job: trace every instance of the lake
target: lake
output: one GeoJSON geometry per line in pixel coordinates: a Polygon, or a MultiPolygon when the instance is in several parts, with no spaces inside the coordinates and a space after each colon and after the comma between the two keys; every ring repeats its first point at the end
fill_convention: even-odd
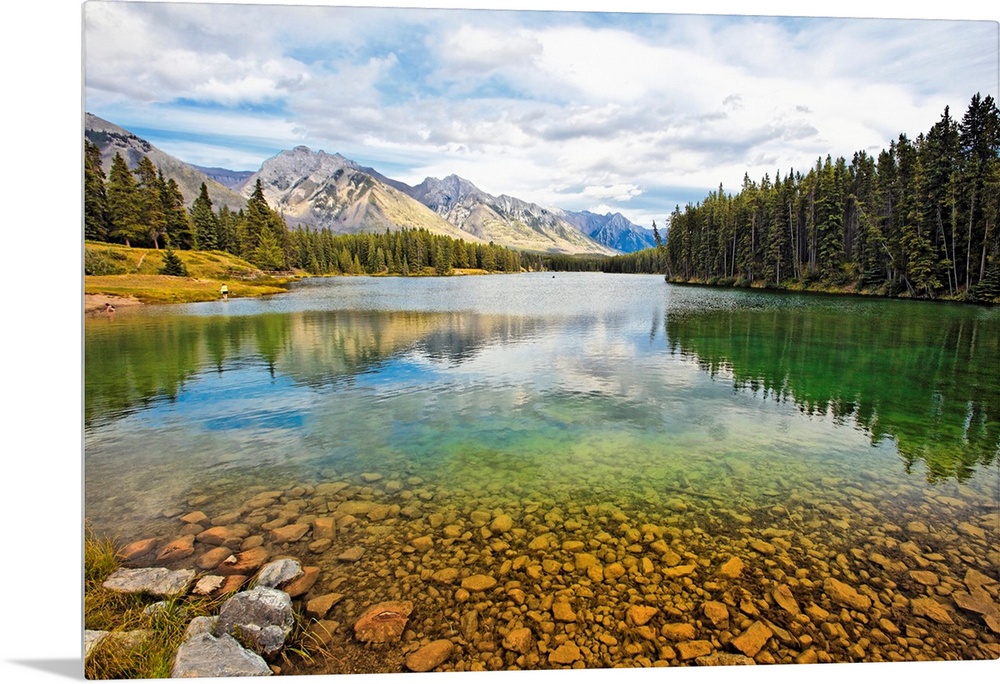
{"type": "MultiPolygon", "coordinates": [[[[407,648],[448,637],[461,648],[441,669],[640,666],[722,662],[722,654],[767,663],[1000,658],[997,573],[1000,562],[1000,310],[966,305],[673,286],[659,276],[541,273],[447,278],[336,278],[303,280],[282,296],[132,310],[87,319],[85,326],[85,517],[90,528],[126,543],[154,536],[164,542],[219,526],[231,527],[231,551],[262,545],[274,556],[292,555],[322,570],[313,595],[343,593],[326,617],[342,624],[344,649],[357,671],[395,671],[407,648]],[[368,605],[391,598],[415,603],[408,640],[370,663],[350,642],[350,624],[368,605]],[[530,628],[531,648],[504,645],[510,633],[530,628]]],[[[213,545],[196,540],[191,556],[170,563],[191,568],[213,545]]],[[[301,671],[340,671],[333,660],[301,671]]]]}

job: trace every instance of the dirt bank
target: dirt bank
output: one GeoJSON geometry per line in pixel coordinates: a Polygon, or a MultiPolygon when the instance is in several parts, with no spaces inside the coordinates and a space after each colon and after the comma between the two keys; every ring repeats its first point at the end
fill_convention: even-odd
{"type": "Polygon", "coordinates": [[[120,296],[101,294],[85,294],[84,309],[85,314],[92,315],[104,313],[109,304],[117,310],[122,308],[136,306],[142,306],[142,302],[131,296],[120,296]]]}

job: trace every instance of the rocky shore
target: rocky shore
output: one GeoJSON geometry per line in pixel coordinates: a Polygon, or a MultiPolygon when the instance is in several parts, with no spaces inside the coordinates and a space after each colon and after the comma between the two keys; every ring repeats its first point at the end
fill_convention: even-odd
{"type": "Polygon", "coordinates": [[[838,494],[813,500],[808,492],[746,512],[684,491],[666,493],[655,507],[643,500],[565,502],[496,489],[462,496],[416,477],[369,472],[331,475],[316,482],[247,490],[225,482],[190,493],[181,507],[163,512],[160,534],[131,541],[122,551],[126,568],[108,582],[121,582],[141,568],[156,587],[139,591],[175,596],[232,594],[230,602],[267,605],[273,621],[230,619],[227,607],[216,618],[194,625],[176,660],[181,673],[200,653],[205,663],[228,662],[284,674],[624,667],[987,659],[1000,658],[997,512],[987,495],[962,500],[931,492],[915,498],[890,520],[879,508],[880,496],[848,487],[838,494]],[[323,653],[311,662],[290,657],[279,667],[276,660],[294,614],[323,653]]]}

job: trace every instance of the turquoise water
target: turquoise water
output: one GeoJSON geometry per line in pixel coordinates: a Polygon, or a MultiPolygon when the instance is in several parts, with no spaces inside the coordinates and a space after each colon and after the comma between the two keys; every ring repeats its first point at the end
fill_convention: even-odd
{"type": "MultiPolygon", "coordinates": [[[[235,512],[255,492],[278,489],[297,512],[322,515],[335,504],[309,495],[321,483],[344,482],[351,497],[413,509],[376,527],[378,534],[337,537],[346,544],[364,540],[380,554],[352,567],[350,580],[381,597],[395,578],[418,572],[398,559],[408,540],[434,529],[433,514],[461,522],[476,510],[511,513],[521,530],[501,546],[437,557],[436,563],[480,563],[476,570],[496,573],[495,554],[510,558],[535,535],[553,532],[599,548],[624,534],[606,557],[639,557],[632,534],[646,523],[677,531],[675,548],[707,569],[735,555],[757,557],[747,544],[754,538],[795,541],[786,560],[764,562],[763,571],[831,609],[818,587],[828,574],[868,583],[888,607],[904,589],[922,592],[900,567],[877,564],[909,543],[921,544],[911,568],[932,568],[942,579],[938,599],[959,588],[969,567],[996,577],[1000,431],[1000,311],[970,306],[671,286],[660,277],[559,273],[447,278],[345,278],[305,280],[288,294],[266,299],[155,307],[87,319],[85,331],[85,515],[92,528],[125,541],[178,533],[177,515],[200,506],[210,517],[235,512]],[[971,538],[953,531],[964,522],[971,538]],[[617,510],[613,525],[602,512],[617,510]]],[[[984,657],[997,642],[975,615],[963,615],[971,637],[955,631],[900,649],[901,657],[984,657]]],[[[833,660],[888,659],[877,646],[860,655],[828,644],[833,660]]],[[[661,580],[679,615],[700,604],[661,580]]],[[[345,570],[319,551],[313,560],[335,576],[345,570]]],[[[710,581],[698,593],[718,591],[710,581]]]]}

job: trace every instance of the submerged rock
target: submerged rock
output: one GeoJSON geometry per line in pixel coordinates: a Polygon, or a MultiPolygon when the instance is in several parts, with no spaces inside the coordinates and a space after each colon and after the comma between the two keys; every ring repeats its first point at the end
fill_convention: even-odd
{"type": "Polygon", "coordinates": [[[353,628],[355,636],[359,641],[381,643],[397,641],[401,636],[406,626],[409,616],[413,609],[413,604],[409,601],[395,601],[376,604],[365,611],[355,623],[353,628]]]}
{"type": "Polygon", "coordinates": [[[406,659],[405,664],[408,669],[415,672],[427,672],[433,670],[447,660],[454,650],[454,646],[450,640],[446,639],[440,639],[430,643],[411,654],[406,659]]]}

